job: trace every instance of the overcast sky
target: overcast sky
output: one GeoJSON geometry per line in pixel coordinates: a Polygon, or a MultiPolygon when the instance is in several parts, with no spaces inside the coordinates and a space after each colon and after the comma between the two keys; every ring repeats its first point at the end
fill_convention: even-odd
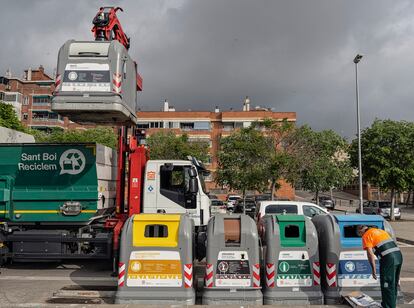
{"type": "MultiPolygon", "coordinates": [[[[368,126],[376,118],[414,121],[413,99],[414,95],[414,1],[381,0],[287,0],[283,1],[239,0],[149,0],[143,1],[132,0],[128,1],[106,1],[108,5],[120,5],[125,11],[118,14],[125,31],[131,38],[130,54],[138,63],[140,72],[144,79],[144,91],[140,94],[139,105],[143,110],[159,110],[165,97],[178,110],[213,110],[216,105],[224,110],[242,108],[242,101],[247,94],[251,99],[251,104],[269,107],[277,111],[295,111],[300,124],[308,123],[315,129],[333,129],[347,138],[354,138],[356,129],[355,84],[354,56],[359,52],[365,55],[359,66],[362,126],[368,126]]],[[[0,73],[4,74],[8,67],[19,77],[25,68],[43,65],[50,74],[56,66],[58,48],[68,39],[92,40],[91,21],[103,1],[0,0],[2,8],[0,14],[0,73]]]]}

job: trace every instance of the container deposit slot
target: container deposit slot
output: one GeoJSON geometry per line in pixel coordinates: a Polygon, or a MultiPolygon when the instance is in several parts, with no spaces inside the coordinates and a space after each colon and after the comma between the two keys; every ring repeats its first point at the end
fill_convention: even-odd
{"type": "Polygon", "coordinates": [[[228,219],[224,219],[225,242],[226,247],[240,247],[241,231],[241,227],[240,218],[226,218],[228,219]]]}
{"type": "Polygon", "coordinates": [[[148,238],[164,238],[168,237],[168,228],[166,225],[162,225],[154,224],[152,225],[146,225],[145,227],[145,231],[144,236],[148,238]]]}

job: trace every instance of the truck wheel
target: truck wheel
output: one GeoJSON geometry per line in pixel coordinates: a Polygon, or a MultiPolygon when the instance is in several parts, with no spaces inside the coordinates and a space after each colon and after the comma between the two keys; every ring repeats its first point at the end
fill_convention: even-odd
{"type": "Polygon", "coordinates": [[[7,255],[8,251],[9,251],[7,246],[4,246],[0,248],[0,267],[2,267],[7,264],[8,259],[7,255]]]}

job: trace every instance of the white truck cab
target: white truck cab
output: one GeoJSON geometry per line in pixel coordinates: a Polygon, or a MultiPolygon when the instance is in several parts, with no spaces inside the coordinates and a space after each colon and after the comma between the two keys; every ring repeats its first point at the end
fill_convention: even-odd
{"type": "Polygon", "coordinates": [[[204,174],[208,171],[196,159],[190,160],[148,160],[146,166],[144,177],[143,194],[143,213],[188,213],[193,220],[196,227],[205,226],[210,218],[210,208],[211,202],[206,192],[204,180],[204,174]],[[191,188],[191,185],[197,185],[197,188],[191,188]],[[191,178],[193,178],[193,182],[191,184],[191,178]]]}

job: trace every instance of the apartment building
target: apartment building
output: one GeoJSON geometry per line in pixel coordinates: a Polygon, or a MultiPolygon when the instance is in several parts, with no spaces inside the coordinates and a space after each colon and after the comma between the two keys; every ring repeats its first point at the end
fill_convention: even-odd
{"type": "MultiPolygon", "coordinates": [[[[244,103],[242,110],[236,110],[220,111],[217,107],[213,112],[205,111],[177,111],[165,101],[162,111],[140,111],[137,113],[139,121],[137,127],[146,130],[148,136],[156,132],[162,130],[172,130],[176,135],[187,134],[190,141],[195,141],[199,140],[208,142],[210,146],[210,159],[205,165],[212,173],[206,180],[208,188],[214,192],[221,189],[214,182],[214,172],[217,168],[217,153],[219,150],[220,139],[229,135],[237,129],[250,126],[253,121],[261,121],[266,118],[270,118],[279,121],[286,119],[291,122],[296,122],[296,112],[274,112],[269,109],[257,107],[250,110],[250,103],[244,103]]],[[[277,193],[279,197],[294,199],[294,189],[288,184],[281,180],[281,188],[277,193]]]]}
{"type": "Polygon", "coordinates": [[[82,126],[72,122],[52,111],[51,110],[51,104],[52,94],[54,90],[54,79],[44,71],[43,65],[36,69],[26,69],[22,78],[13,76],[9,70],[5,75],[0,77],[0,100],[13,106],[19,118],[24,125],[33,129],[46,130],[53,128],[81,128],[82,126]]]}

